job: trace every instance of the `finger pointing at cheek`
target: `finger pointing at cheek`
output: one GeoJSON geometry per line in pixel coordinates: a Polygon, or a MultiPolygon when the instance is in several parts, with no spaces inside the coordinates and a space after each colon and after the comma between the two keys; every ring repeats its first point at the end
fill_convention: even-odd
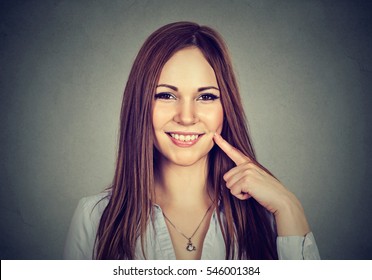
{"type": "Polygon", "coordinates": [[[248,161],[252,161],[250,159],[237,149],[231,145],[224,139],[223,140],[222,136],[216,133],[215,133],[213,138],[215,142],[226,154],[236,165],[239,165],[248,161]]]}
{"type": "Polygon", "coordinates": [[[239,183],[243,181],[242,178],[244,176],[247,165],[253,165],[253,164],[250,158],[246,156],[240,151],[231,145],[218,134],[216,133],[214,136],[214,141],[237,166],[228,171],[223,177],[226,183],[226,187],[230,190],[231,194],[239,199],[243,200],[247,199],[252,196],[244,190],[245,184],[239,183]]]}
{"type": "Polygon", "coordinates": [[[309,227],[301,205],[297,198],[282,185],[277,179],[262,168],[254,161],[223,139],[219,134],[215,133],[214,138],[215,143],[221,148],[221,150],[237,165],[224,174],[223,178],[226,182],[226,186],[232,195],[241,200],[247,199],[251,197],[264,207],[269,211],[274,214],[278,230],[278,235],[303,235],[309,232],[309,227]]]}

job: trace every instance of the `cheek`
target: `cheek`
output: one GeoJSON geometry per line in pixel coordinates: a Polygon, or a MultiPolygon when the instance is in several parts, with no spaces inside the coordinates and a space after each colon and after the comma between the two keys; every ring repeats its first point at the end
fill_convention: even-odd
{"type": "Polygon", "coordinates": [[[160,140],[160,143],[163,136],[162,129],[167,121],[166,122],[167,116],[167,111],[162,109],[163,108],[159,108],[159,106],[153,106],[152,121],[153,128],[154,134],[154,145],[156,148],[156,149],[160,150],[159,143],[160,140]]]}
{"type": "Polygon", "coordinates": [[[221,105],[220,111],[216,115],[216,124],[217,126],[216,130],[218,134],[219,132],[219,135],[222,131],[223,122],[224,118],[224,113],[221,105]]]}
{"type": "Polygon", "coordinates": [[[216,132],[220,133],[222,131],[223,119],[224,117],[222,105],[218,105],[214,106],[207,109],[202,110],[199,115],[200,119],[206,124],[208,129],[212,132],[216,132]]]}
{"type": "Polygon", "coordinates": [[[169,108],[162,108],[162,106],[156,106],[156,104],[153,108],[152,121],[155,132],[157,131],[155,130],[161,129],[164,125],[164,124],[168,122],[170,117],[170,112],[169,108]]]}

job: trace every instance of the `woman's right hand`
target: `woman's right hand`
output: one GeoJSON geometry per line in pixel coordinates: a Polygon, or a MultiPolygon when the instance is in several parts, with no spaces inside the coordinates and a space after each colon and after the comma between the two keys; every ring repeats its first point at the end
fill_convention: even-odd
{"type": "Polygon", "coordinates": [[[297,235],[305,236],[310,230],[301,204],[294,194],[285,188],[283,184],[274,177],[258,166],[247,156],[224,140],[221,135],[216,133],[214,137],[215,142],[236,165],[236,166],[224,174],[223,178],[226,182],[226,187],[230,189],[231,194],[242,200],[252,197],[275,216],[279,236],[297,235]]]}

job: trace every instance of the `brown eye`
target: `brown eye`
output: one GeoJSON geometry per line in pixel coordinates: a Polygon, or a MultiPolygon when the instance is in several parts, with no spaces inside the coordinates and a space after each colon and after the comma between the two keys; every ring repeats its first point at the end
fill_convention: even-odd
{"type": "Polygon", "coordinates": [[[206,93],[208,94],[203,94],[199,96],[197,100],[206,101],[212,101],[220,98],[218,97],[220,96],[214,95],[216,94],[206,93]]]}
{"type": "Polygon", "coordinates": [[[173,94],[164,92],[160,93],[155,94],[154,98],[156,99],[160,99],[167,100],[176,99],[176,98],[173,94]]]}

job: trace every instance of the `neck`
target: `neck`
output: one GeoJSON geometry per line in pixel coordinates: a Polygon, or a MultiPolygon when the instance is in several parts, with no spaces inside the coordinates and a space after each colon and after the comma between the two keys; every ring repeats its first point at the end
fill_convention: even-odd
{"type": "Polygon", "coordinates": [[[173,206],[182,207],[192,207],[198,205],[210,205],[210,198],[208,192],[207,176],[208,172],[207,163],[207,157],[191,166],[180,166],[172,163],[165,159],[162,159],[160,163],[161,168],[159,168],[160,172],[157,177],[155,184],[156,202],[163,207],[173,206]]]}

